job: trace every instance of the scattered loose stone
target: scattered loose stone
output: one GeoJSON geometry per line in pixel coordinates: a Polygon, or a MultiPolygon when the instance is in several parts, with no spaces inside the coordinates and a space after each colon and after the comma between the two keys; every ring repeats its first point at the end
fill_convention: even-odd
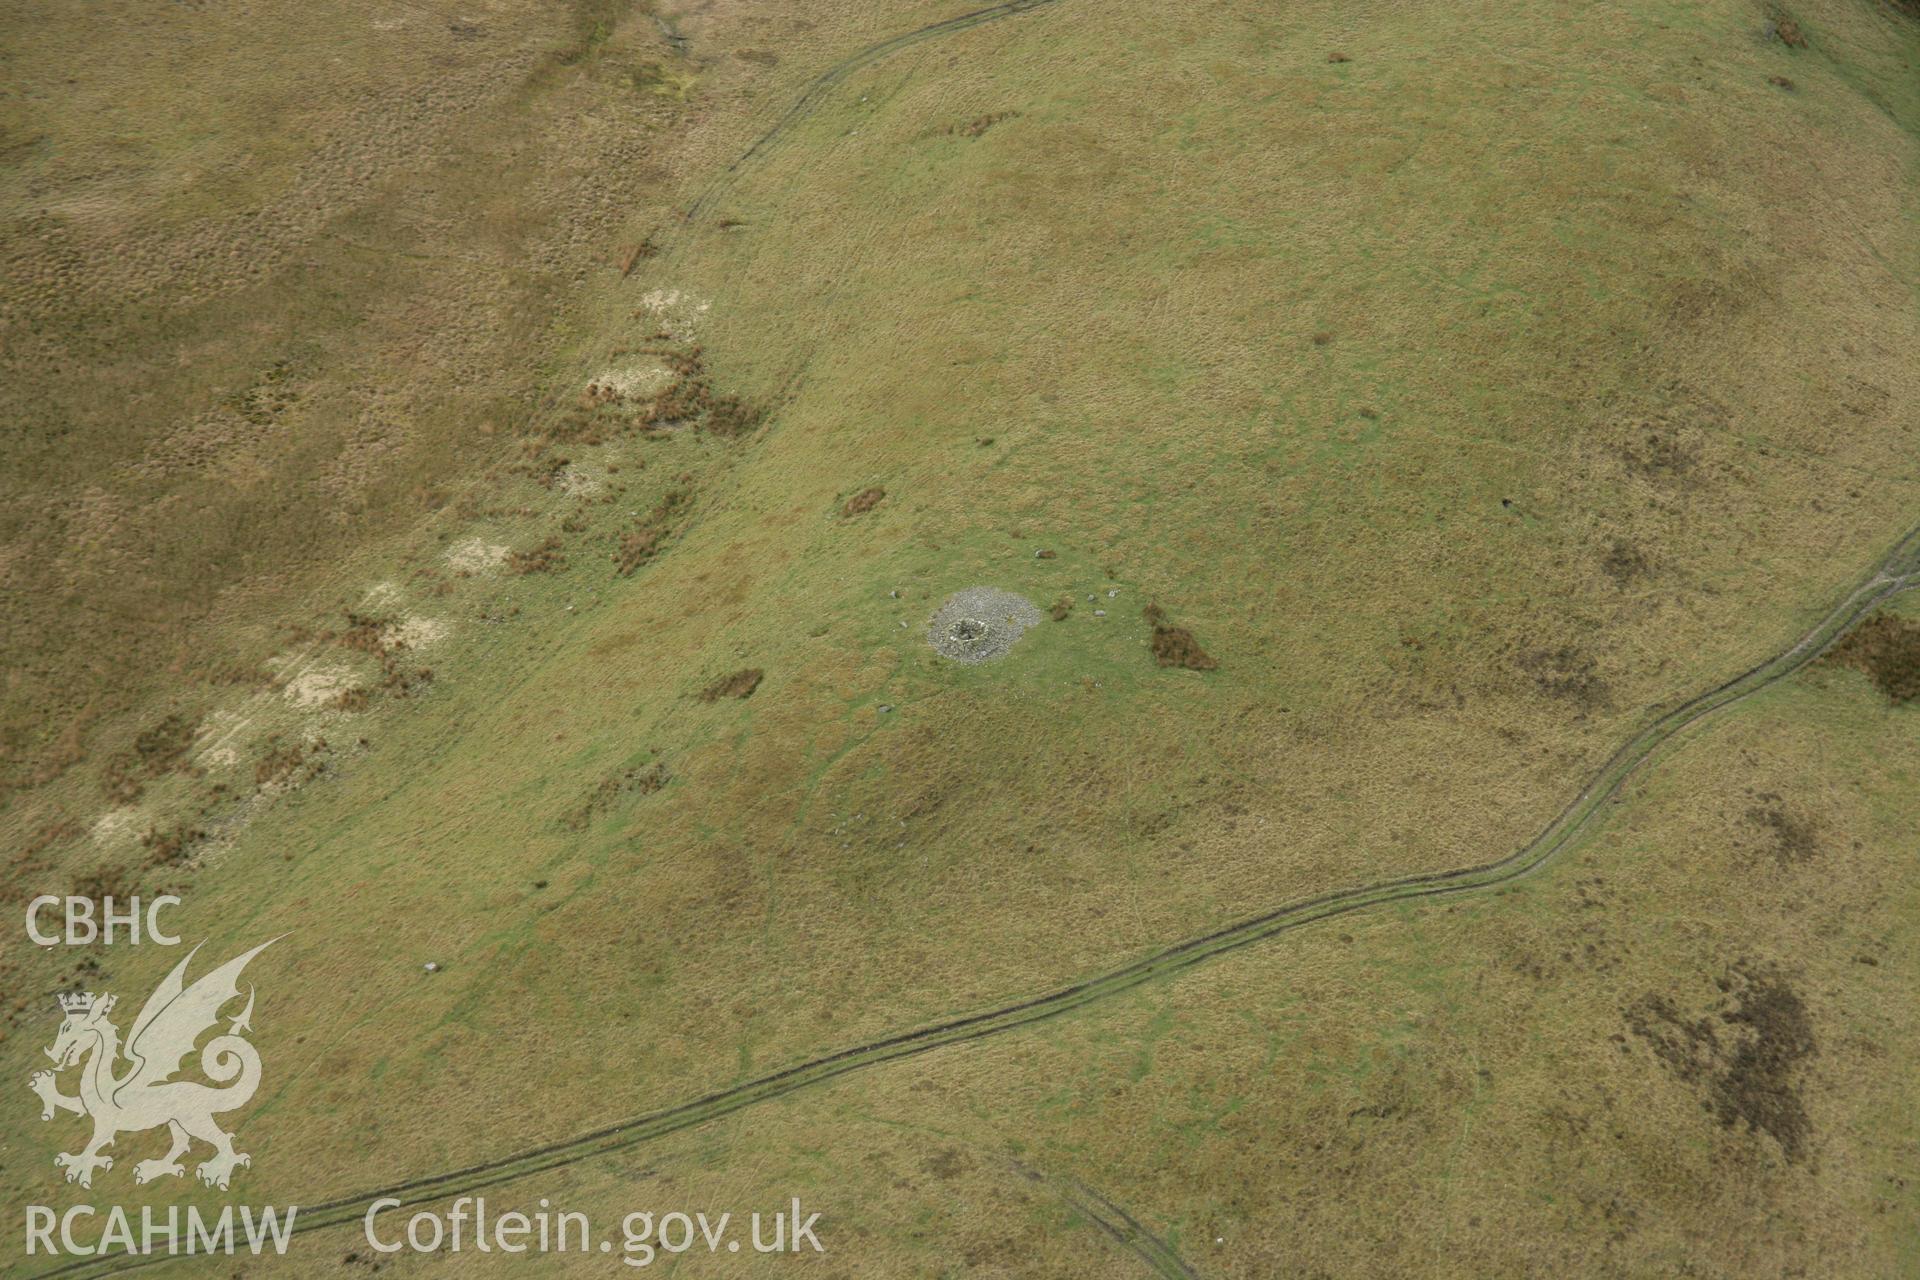
{"type": "Polygon", "coordinates": [[[954,593],[942,604],[929,625],[928,640],[938,653],[955,661],[972,664],[995,660],[1005,656],[1024,631],[1044,620],[1041,611],[1022,596],[993,587],[970,587],[954,593]]]}

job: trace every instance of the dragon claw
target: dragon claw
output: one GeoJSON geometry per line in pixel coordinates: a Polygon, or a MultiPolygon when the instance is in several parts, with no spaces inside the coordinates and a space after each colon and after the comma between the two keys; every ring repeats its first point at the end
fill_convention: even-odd
{"type": "Polygon", "coordinates": [[[54,1110],[51,1099],[54,1083],[54,1077],[51,1071],[41,1070],[30,1076],[29,1088],[41,1097],[43,1104],[41,1117],[44,1121],[53,1119],[54,1110]]]}
{"type": "Polygon", "coordinates": [[[144,1184],[163,1176],[181,1176],[185,1172],[183,1167],[179,1162],[161,1159],[142,1161],[136,1165],[134,1177],[136,1184],[144,1184]]]}
{"type": "Polygon", "coordinates": [[[65,1181],[90,1189],[92,1175],[95,1168],[111,1169],[113,1162],[112,1157],[92,1155],[83,1152],[73,1154],[65,1153],[55,1154],[54,1163],[66,1170],[65,1181]]]}
{"type": "Polygon", "coordinates": [[[196,1171],[198,1178],[208,1185],[227,1191],[233,1170],[238,1167],[251,1165],[250,1155],[235,1152],[228,1156],[217,1155],[199,1166],[196,1171]]]}

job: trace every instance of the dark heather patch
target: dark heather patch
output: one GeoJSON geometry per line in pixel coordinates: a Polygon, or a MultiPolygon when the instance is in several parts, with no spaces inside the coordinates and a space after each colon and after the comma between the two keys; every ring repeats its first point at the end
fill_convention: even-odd
{"type": "Polygon", "coordinates": [[[1602,561],[1602,570],[1617,584],[1623,586],[1649,575],[1650,567],[1647,557],[1636,546],[1616,537],[1611,543],[1602,561]]]}
{"type": "Polygon", "coordinates": [[[1655,1055],[1682,1081],[1694,1083],[1709,1074],[1719,1046],[1711,1018],[1686,1019],[1670,999],[1657,993],[1650,993],[1624,1012],[1630,1031],[1648,1042],[1655,1055]]]}
{"type": "Polygon", "coordinates": [[[1546,696],[1576,704],[1583,713],[1604,709],[1612,704],[1609,684],[1597,674],[1597,660],[1574,646],[1563,645],[1556,648],[1532,648],[1521,651],[1516,660],[1519,668],[1531,678],[1535,687],[1546,696]]]}
{"type": "MultiPolygon", "coordinates": [[[[600,814],[612,808],[628,797],[654,794],[665,787],[672,777],[665,764],[656,761],[645,765],[622,768],[605,777],[584,801],[561,819],[562,825],[570,830],[583,830],[600,814]]],[[[538,881],[534,887],[544,888],[547,881],[538,881]]]]}
{"type": "Polygon", "coordinates": [[[119,753],[109,759],[103,776],[103,791],[109,799],[118,804],[131,804],[143,795],[145,782],[187,767],[187,756],[197,732],[197,722],[179,715],[170,715],[138,734],[131,751],[119,753]]]}
{"type": "Polygon", "coordinates": [[[949,125],[942,132],[948,136],[957,136],[976,139],[998,124],[1018,117],[1020,113],[1013,111],[1000,111],[980,115],[962,124],[949,125]]]}
{"type": "Polygon", "coordinates": [[[1685,480],[1690,476],[1698,462],[1697,454],[1673,434],[1657,429],[1649,431],[1622,450],[1622,457],[1630,472],[1645,479],[1671,481],[1685,480]]]}
{"type": "Polygon", "coordinates": [[[1757,803],[1749,807],[1744,815],[1747,822],[1760,830],[1767,839],[1767,850],[1782,867],[1807,862],[1819,852],[1819,844],[1813,824],[1788,812],[1778,794],[1762,793],[1755,798],[1757,803]]]}
{"type": "Polygon", "coordinates": [[[948,1148],[927,1159],[926,1168],[929,1173],[942,1180],[949,1180],[966,1170],[970,1163],[962,1151],[956,1148],[948,1148]]]}
{"type": "Polygon", "coordinates": [[[725,698],[743,699],[752,695],[763,680],[765,674],[759,669],[744,669],[720,679],[707,686],[699,695],[701,701],[710,703],[725,698]]]}
{"type": "Polygon", "coordinates": [[[1658,1060],[1679,1080],[1701,1091],[1703,1106],[1723,1128],[1771,1136],[1789,1163],[1805,1163],[1812,1130],[1802,1098],[1801,1079],[1805,1062],[1819,1053],[1806,1005],[1775,966],[1742,960],[1715,982],[1723,997],[1706,1015],[1689,1019],[1669,997],[1652,992],[1623,1011],[1629,1030],[1648,1045],[1658,1060]]]}
{"type": "Polygon", "coordinates": [[[1181,627],[1155,626],[1151,638],[1151,649],[1157,664],[1163,667],[1176,667],[1199,671],[1216,670],[1217,662],[1201,648],[1191,632],[1181,627]]]}
{"type": "Polygon", "coordinates": [[[179,865],[187,860],[195,846],[205,839],[205,832],[188,825],[181,825],[167,830],[151,829],[141,837],[141,843],[148,853],[147,867],[171,867],[179,865]]]}
{"type": "Polygon", "coordinates": [[[1879,613],[1868,619],[1836,645],[1829,656],[1833,661],[1862,672],[1897,706],[1920,696],[1920,625],[1890,614],[1879,613]]]}
{"type": "Polygon", "coordinates": [[[1150,648],[1157,664],[1162,667],[1172,667],[1203,671],[1215,670],[1218,664],[1199,644],[1191,632],[1183,627],[1169,625],[1165,611],[1154,603],[1150,603],[1143,608],[1143,615],[1152,627],[1150,648]]]}
{"type": "MultiPolygon", "coordinates": [[[[1607,432],[1607,445],[1628,475],[1671,492],[1684,493],[1707,483],[1716,471],[1725,471],[1709,464],[1702,452],[1710,439],[1727,426],[1730,416],[1726,407],[1685,384],[1674,382],[1652,389],[1607,432]]],[[[1664,307],[1671,323],[1685,330],[1716,322],[1743,307],[1742,286],[1709,277],[1696,282],[1675,282],[1664,307]]]]}

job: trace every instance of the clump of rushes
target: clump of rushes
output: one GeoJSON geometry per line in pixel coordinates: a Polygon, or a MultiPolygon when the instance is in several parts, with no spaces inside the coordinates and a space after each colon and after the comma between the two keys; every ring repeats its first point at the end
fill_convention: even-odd
{"type": "Polygon", "coordinates": [[[1156,604],[1148,603],[1142,614],[1152,626],[1150,647],[1158,666],[1203,671],[1215,670],[1218,664],[1199,644],[1190,631],[1183,627],[1170,625],[1163,610],[1156,604]]]}

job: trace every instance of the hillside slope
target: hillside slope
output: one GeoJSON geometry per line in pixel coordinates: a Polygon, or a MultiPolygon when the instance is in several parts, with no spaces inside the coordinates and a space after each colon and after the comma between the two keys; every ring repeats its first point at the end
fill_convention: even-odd
{"type": "MultiPolygon", "coordinates": [[[[37,785],[21,788],[3,817],[17,838],[11,893],[177,889],[187,935],[226,955],[287,934],[256,964],[271,1068],[245,1130],[253,1198],[307,1203],[473,1164],[676,1104],[821,1054],[1058,989],[1297,898],[1501,858],[1532,838],[1662,711],[1780,652],[1830,610],[1920,520],[1920,22],[1869,0],[1736,4],[1017,5],[835,69],[877,42],[966,10],[899,4],[750,16],[722,7],[664,28],[640,11],[589,13],[563,58],[528,59],[490,109],[523,139],[507,180],[459,129],[421,144],[463,168],[433,243],[474,255],[463,219],[500,220],[511,245],[593,233],[514,294],[497,267],[424,262],[369,268],[368,297],[396,309],[340,330],[322,388],[235,344],[220,357],[265,369],[232,413],[281,408],[276,385],[327,406],[196,472],[117,470],[158,447],[102,407],[90,423],[14,445],[64,496],[6,530],[11,587],[86,593],[74,513],[150,503],[131,536],[173,567],[103,565],[162,608],[205,571],[239,592],[174,639],[127,648],[119,622],[99,630],[25,613],[7,644],[37,785]],[[433,405],[356,497],[297,482],[316,466],[351,469],[398,360],[445,367],[433,405]],[[1022,595],[1041,612],[1003,659],[967,665],[941,657],[926,629],[944,600],[974,586],[1022,595]],[[127,670],[101,677],[99,706],[123,713],[86,756],[41,768],[79,718],[61,719],[62,661],[127,670]],[[198,487],[257,486],[224,534],[185,535],[198,487]],[[566,182],[638,163],[628,126],[657,139],[667,160],[646,191],[566,182]],[[563,175],[527,155],[557,131],[594,140],[563,175]],[[242,550],[276,558],[272,590],[252,591],[242,550]]],[[[1608,901],[1611,939],[1673,901],[1671,843],[1714,851],[1684,888],[1717,912],[1747,834],[1697,833],[1660,773],[1645,800],[1660,838],[1605,837],[1517,903],[1490,899],[1459,915],[1387,914],[1301,945],[1350,1011],[1357,973],[1411,974],[1432,999],[1417,1023],[1326,1022],[1290,972],[1291,941],[984,1049],[875,1069],[891,1107],[978,1090],[971,1177],[1028,1145],[1122,1204],[1147,1195],[1188,1252],[1231,1222],[1240,1251],[1189,1258],[1221,1274],[1271,1274],[1287,1213],[1336,1238],[1361,1229],[1301,1198],[1322,1181],[1452,1188],[1471,1143],[1515,1135],[1593,1100],[1544,1103],[1557,1063],[1616,1033],[1617,1012],[1652,990],[1684,1002],[1730,973],[1756,990],[1836,983],[1864,944],[1774,919],[1667,954],[1651,943],[1566,1024],[1502,969],[1500,996],[1536,1039],[1500,1042],[1496,1077],[1530,1082],[1488,1133],[1452,1126],[1475,1113],[1481,969],[1544,967],[1576,936],[1590,879],[1626,862],[1637,898],[1608,901]],[[1339,1100],[1436,1116],[1393,1157],[1338,1151],[1324,1077],[1446,1061],[1408,1107],[1356,1082],[1339,1100]],[[1048,1091],[1139,1052],[1165,1020],[1195,1031],[1155,1088],[1193,1091],[1187,1117],[1117,1115],[1048,1091]],[[1320,1135],[1270,1169],[1271,1144],[1233,1145],[1235,1189],[1095,1175],[1114,1133],[1113,1159],[1176,1167],[1232,1135],[1233,1098],[1280,1131],[1320,1135]]],[[[1894,858],[1912,710],[1828,664],[1681,748],[1715,805],[1767,810],[1733,796],[1803,787],[1823,847],[1884,881],[1877,983],[1911,970],[1912,863],[1894,858]],[[1834,746],[1793,742],[1745,775],[1734,746],[1805,701],[1834,746]]],[[[1866,1141],[1910,1087],[1820,1097],[1812,1138],[1710,1122],[1675,1139],[1771,1162],[1768,1209],[1811,1234],[1757,1263],[1737,1205],[1664,1201],[1660,1130],[1642,1130],[1623,1274],[1667,1264],[1697,1219],[1719,1274],[1912,1256],[1897,1224],[1870,1219],[1901,1148],[1866,1141]]],[[[110,987],[131,1004],[172,962],[154,950],[6,955],[9,988],[110,987]]],[[[23,1106],[0,1118],[0,1180],[31,1201],[62,1139],[23,1106]]],[[[1913,1036],[1890,997],[1808,1001],[1822,1045],[1913,1036]]],[[[1596,1233],[1600,1192],[1551,1143],[1513,1175],[1596,1233]]],[[[299,330],[338,277],[286,278],[249,304],[264,328],[299,330]]],[[[24,1078],[43,1044],[43,1000],[14,1005],[0,1054],[24,1078]]],[[[1443,1213],[1448,1231],[1480,1230],[1504,1189],[1488,1174],[1443,1213]]],[[[128,330],[139,364],[195,364],[192,335],[128,330]]],[[[1434,1274],[1402,1233],[1343,1273],[1434,1274]]],[[[1460,1274],[1523,1274],[1546,1254],[1489,1245],[1460,1274]]],[[[1102,1273],[1095,1242],[1062,1246],[1056,1274],[1102,1273]]],[[[1647,1089],[1649,1048],[1592,1089],[1647,1089]]],[[[1794,880],[1832,913],[1861,885],[1794,880]]],[[[829,1162],[851,1190],[871,1131],[829,1162]]],[[[743,1151],[763,1132],[751,1111],[723,1122],[743,1151]]],[[[906,1220],[863,1208],[862,1232],[885,1239],[906,1220]]]]}

